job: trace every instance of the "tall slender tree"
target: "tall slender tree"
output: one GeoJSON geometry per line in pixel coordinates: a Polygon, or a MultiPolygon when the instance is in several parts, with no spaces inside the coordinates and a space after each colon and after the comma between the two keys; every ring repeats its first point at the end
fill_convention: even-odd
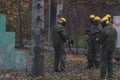
{"type": "Polygon", "coordinates": [[[43,76],[44,74],[44,46],[45,36],[44,21],[44,1],[46,0],[32,0],[32,50],[34,57],[33,55],[34,60],[33,58],[33,63],[32,72],[34,76],[39,75],[43,76]]]}
{"type": "Polygon", "coordinates": [[[57,0],[57,10],[56,21],[57,24],[58,19],[63,16],[63,5],[64,7],[63,3],[64,5],[64,0],[57,0]]]}
{"type": "Polygon", "coordinates": [[[23,38],[22,36],[23,32],[22,34],[22,29],[21,16],[21,2],[22,1],[18,0],[18,20],[19,32],[19,47],[22,48],[24,47],[23,42],[23,38]]]}
{"type": "Polygon", "coordinates": [[[51,0],[51,27],[54,27],[56,22],[56,15],[55,17],[56,13],[56,0],[51,0]]]}

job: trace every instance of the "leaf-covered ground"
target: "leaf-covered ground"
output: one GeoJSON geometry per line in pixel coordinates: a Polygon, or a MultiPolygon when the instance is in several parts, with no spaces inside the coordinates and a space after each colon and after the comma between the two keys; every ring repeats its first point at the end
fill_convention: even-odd
{"type": "MultiPolygon", "coordinates": [[[[1,70],[0,73],[0,80],[102,80],[99,77],[100,71],[99,73],[99,69],[96,69],[94,68],[90,70],[89,69],[85,69],[85,68],[87,65],[87,61],[86,56],[82,55],[76,55],[68,54],[67,57],[67,61],[66,66],[67,72],[63,73],[58,73],[53,71],[53,64],[54,60],[53,53],[46,53],[45,56],[45,74],[44,78],[41,79],[41,77],[36,77],[28,76],[27,73],[23,72],[24,71],[19,71],[5,70],[1,70]]],[[[119,61],[116,65],[115,63],[115,79],[113,80],[120,80],[120,64],[119,61]]]]}

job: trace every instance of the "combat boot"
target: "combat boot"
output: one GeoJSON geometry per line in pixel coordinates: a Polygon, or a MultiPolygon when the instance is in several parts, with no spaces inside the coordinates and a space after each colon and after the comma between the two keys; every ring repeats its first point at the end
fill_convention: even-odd
{"type": "Polygon", "coordinates": [[[62,71],[58,69],[54,69],[55,72],[60,72],[62,71]]]}
{"type": "Polygon", "coordinates": [[[86,66],[86,69],[90,69],[94,67],[92,66],[86,66]]]}
{"type": "Polygon", "coordinates": [[[65,69],[61,69],[61,72],[67,72],[67,70],[65,69]]]}

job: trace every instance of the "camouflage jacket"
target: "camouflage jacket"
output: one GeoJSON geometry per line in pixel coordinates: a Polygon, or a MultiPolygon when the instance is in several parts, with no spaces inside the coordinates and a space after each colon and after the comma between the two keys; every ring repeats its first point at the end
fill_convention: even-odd
{"type": "Polygon", "coordinates": [[[66,42],[67,38],[64,28],[65,27],[60,24],[56,24],[58,25],[54,28],[53,33],[53,46],[55,47],[59,47],[64,46],[64,42],[66,42]]]}
{"type": "Polygon", "coordinates": [[[90,37],[88,37],[91,42],[91,43],[95,43],[97,37],[100,36],[100,33],[102,29],[102,26],[100,24],[97,26],[93,25],[90,27],[88,35],[90,37]]]}
{"type": "Polygon", "coordinates": [[[116,40],[117,36],[117,32],[116,29],[111,25],[113,24],[110,24],[108,25],[102,30],[101,35],[98,41],[99,41],[99,42],[102,46],[102,50],[105,51],[114,51],[115,50],[116,40]]]}

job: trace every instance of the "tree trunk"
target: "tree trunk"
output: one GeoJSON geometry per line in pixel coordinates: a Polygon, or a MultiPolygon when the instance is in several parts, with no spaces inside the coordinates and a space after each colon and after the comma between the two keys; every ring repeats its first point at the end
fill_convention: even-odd
{"type": "Polygon", "coordinates": [[[32,0],[32,51],[34,56],[33,57],[33,61],[32,74],[36,76],[38,75],[43,76],[44,74],[44,48],[45,44],[44,46],[45,36],[44,21],[44,0],[32,0]]]}
{"type": "Polygon", "coordinates": [[[51,0],[51,27],[53,28],[55,26],[56,20],[56,15],[55,17],[56,13],[56,4],[55,0],[51,0]]]}
{"type": "Polygon", "coordinates": [[[24,47],[23,42],[23,36],[22,38],[23,34],[22,36],[23,32],[22,34],[22,29],[21,16],[21,2],[22,1],[18,0],[18,20],[19,32],[19,48],[23,48],[24,47]]]}
{"type": "Polygon", "coordinates": [[[57,3],[57,14],[56,19],[57,23],[56,21],[57,24],[59,18],[63,16],[63,8],[64,4],[63,6],[64,0],[58,0],[57,3]]]}

